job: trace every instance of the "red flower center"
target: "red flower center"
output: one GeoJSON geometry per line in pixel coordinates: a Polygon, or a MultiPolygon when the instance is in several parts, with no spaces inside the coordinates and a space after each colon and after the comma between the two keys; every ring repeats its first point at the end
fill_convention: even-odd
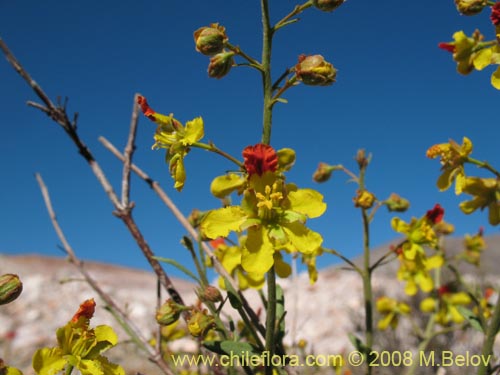
{"type": "Polygon", "coordinates": [[[427,211],[426,215],[427,219],[431,221],[434,225],[442,221],[444,214],[444,209],[438,204],[436,204],[432,210],[427,211]]]}
{"type": "Polygon", "coordinates": [[[268,171],[275,172],[278,166],[278,157],[276,152],[271,146],[262,144],[257,144],[253,146],[247,146],[243,151],[244,165],[247,172],[249,176],[256,174],[260,176],[264,173],[268,171]]]}
{"type": "Polygon", "coordinates": [[[495,26],[499,26],[500,24],[500,2],[497,2],[492,8],[492,12],[490,18],[492,22],[495,26]]]}

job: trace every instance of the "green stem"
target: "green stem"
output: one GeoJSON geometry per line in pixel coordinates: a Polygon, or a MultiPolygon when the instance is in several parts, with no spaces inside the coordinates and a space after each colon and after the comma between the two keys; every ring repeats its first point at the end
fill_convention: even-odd
{"type": "Polygon", "coordinates": [[[65,375],[71,375],[72,371],[73,371],[74,367],[73,365],[67,364],[67,365],[65,369],[65,375]]]}
{"type": "MultiPolygon", "coordinates": [[[[433,333],[435,322],[435,318],[436,314],[434,314],[429,318],[424,335],[424,338],[420,343],[418,347],[417,353],[421,353],[425,351],[429,343],[435,335],[433,333]]],[[[406,375],[412,375],[414,374],[417,367],[421,364],[419,360],[414,360],[411,366],[406,373],[406,375]]]]}
{"type": "Polygon", "coordinates": [[[297,5],[294,9],[294,10],[284,17],[284,18],[277,22],[274,28],[275,31],[283,27],[292,23],[296,22],[298,20],[291,20],[294,16],[298,15],[306,9],[312,6],[312,2],[313,1],[309,0],[304,3],[305,4],[297,5]]]}
{"type": "MultiPolygon", "coordinates": [[[[373,295],[371,279],[372,273],[372,269],[370,265],[370,222],[367,209],[362,208],[363,236],[363,253],[364,261],[362,273],[363,289],[365,309],[365,336],[366,358],[368,364],[370,361],[369,355],[372,350],[373,342],[373,295]]],[[[359,181],[359,190],[365,190],[365,177],[366,165],[360,168],[359,181]]],[[[370,375],[372,372],[372,366],[367,366],[367,374],[370,375]]]]}
{"type": "Polygon", "coordinates": [[[233,52],[247,60],[249,63],[248,65],[262,72],[263,72],[263,69],[261,64],[255,59],[245,53],[241,50],[239,46],[235,46],[229,43],[226,43],[226,47],[233,52]]]}
{"type": "Polygon", "coordinates": [[[236,164],[239,168],[243,168],[244,166],[242,162],[218,148],[212,143],[207,144],[199,142],[195,142],[190,146],[206,150],[212,152],[216,153],[222,156],[236,164]]]}
{"type": "MultiPolygon", "coordinates": [[[[276,306],[276,277],[274,265],[267,274],[267,287],[268,291],[267,302],[266,328],[265,341],[265,348],[268,353],[270,359],[272,358],[275,351],[276,306]]],[[[273,370],[272,366],[267,366],[265,371],[266,375],[273,375],[273,370]]]]}
{"type": "Polygon", "coordinates": [[[481,168],[483,168],[489,171],[494,174],[497,178],[500,178],[500,172],[499,172],[495,169],[487,162],[480,161],[476,159],[469,157],[467,157],[467,161],[472,164],[474,164],[481,168]]]}
{"type": "Polygon", "coordinates": [[[271,60],[272,40],[274,31],[270,24],[270,17],[268,4],[268,0],[261,0],[262,21],[263,27],[262,65],[263,71],[262,70],[263,93],[263,124],[262,143],[268,145],[270,144],[272,123],[272,91],[271,68],[271,60]]]}
{"type": "Polygon", "coordinates": [[[493,353],[493,347],[495,340],[497,334],[500,328],[500,299],[496,304],[494,311],[489,324],[486,330],[486,336],[483,343],[481,356],[483,360],[479,366],[477,374],[480,375],[485,375],[489,373],[490,365],[490,359],[493,353]]]}
{"type": "Polygon", "coordinates": [[[295,75],[294,75],[279,89],[272,99],[272,101],[271,105],[274,105],[282,95],[285,91],[294,86],[297,80],[295,75]]]}

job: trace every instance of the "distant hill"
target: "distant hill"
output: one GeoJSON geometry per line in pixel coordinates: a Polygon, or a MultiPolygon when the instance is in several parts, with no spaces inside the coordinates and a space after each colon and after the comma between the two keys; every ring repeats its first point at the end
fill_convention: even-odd
{"type": "MultiPolygon", "coordinates": [[[[55,329],[69,320],[82,301],[96,295],[82,280],[75,268],[64,259],[33,255],[13,256],[0,254],[0,273],[18,273],[24,282],[24,291],[20,298],[10,305],[0,306],[0,354],[8,363],[21,367],[26,375],[34,373],[30,369],[31,355],[37,347],[55,345],[55,329]]],[[[346,334],[353,333],[362,336],[363,309],[362,286],[359,276],[354,272],[344,270],[341,265],[321,270],[318,283],[310,285],[307,274],[301,274],[279,282],[285,291],[287,314],[287,343],[291,343],[303,339],[307,340],[309,350],[317,354],[339,354],[353,350],[346,334]]],[[[152,337],[156,330],[154,315],[156,304],[156,278],[152,273],[113,265],[88,262],[85,266],[107,292],[121,303],[146,336],[152,337]]],[[[487,248],[484,252],[480,268],[465,265],[460,268],[461,274],[479,283],[486,282],[498,285],[500,274],[498,270],[500,263],[500,235],[486,237],[487,248]]],[[[384,294],[403,299],[407,298],[403,292],[403,285],[396,280],[397,261],[381,266],[374,275],[373,288],[376,296],[384,294]]],[[[129,344],[122,344],[110,351],[110,358],[122,364],[131,372],[139,370],[144,373],[157,374],[157,370],[129,344]]],[[[379,337],[378,341],[386,348],[411,350],[415,343],[408,331],[411,327],[403,322],[396,332],[379,337]]],[[[458,353],[468,350],[476,351],[482,341],[480,336],[458,334],[444,338],[440,345],[458,353]]],[[[186,280],[174,279],[175,286],[188,303],[195,303],[194,285],[186,280]]],[[[117,324],[96,297],[98,306],[93,324],[109,324],[116,328],[117,324]]],[[[446,252],[451,256],[463,250],[462,239],[450,238],[445,241],[446,252]]],[[[252,305],[257,308],[262,305],[256,291],[249,291],[246,295],[252,305]]],[[[371,251],[371,257],[374,262],[390,248],[390,244],[371,251]]],[[[127,336],[118,328],[120,341],[127,341],[127,336]]],[[[418,374],[433,374],[434,370],[430,368],[418,374]]],[[[453,374],[453,369],[447,369],[447,374],[453,374]]],[[[361,258],[353,260],[360,265],[361,258]]],[[[392,373],[388,370],[379,374],[392,373]]],[[[188,345],[184,340],[180,345],[188,345]]]]}

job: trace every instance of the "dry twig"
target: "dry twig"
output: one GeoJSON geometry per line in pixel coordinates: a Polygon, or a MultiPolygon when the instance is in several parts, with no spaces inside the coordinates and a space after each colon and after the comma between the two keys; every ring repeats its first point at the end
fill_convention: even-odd
{"type": "Polygon", "coordinates": [[[83,262],[78,258],[65,236],[57,220],[55,212],[53,208],[48,190],[40,174],[36,173],[36,178],[43,196],[44,201],[50,218],[55,231],[63,246],[63,249],[68,256],[69,260],[79,271],[88,283],[107,305],[110,309],[116,313],[127,328],[132,339],[139,344],[142,349],[147,352],[149,359],[153,362],[167,375],[174,375],[162,357],[160,352],[156,350],[149,344],[147,339],[142,334],[133,321],[129,319],[127,315],[101,287],[98,283],[87,271],[83,262]]]}

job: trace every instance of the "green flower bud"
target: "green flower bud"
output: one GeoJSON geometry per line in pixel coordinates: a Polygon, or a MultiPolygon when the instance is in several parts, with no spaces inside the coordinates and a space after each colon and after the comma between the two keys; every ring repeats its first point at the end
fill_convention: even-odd
{"type": "Polygon", "coordinates": [[[408,209],[410,205],[409,201],[401,197],[397,194],[394,193],[390,195],[390,196],[384,203],[387,207],[390,212],[404,212],[408,209]]]}
{"type": "Polygon", "coordinates": [[[313,56],[299,55],[299,61],[295,68],[297,79],[307,85],[318,86],[325,86],[330,85],[335,82],[337,72],[331,63],[326,62],[322,55],[311,55],[313,56]]]}
{"type": "Polygon", "coordinates": [[[172,324],[178,320],[182,311],[186,310],[187,308],[174,302],[172,299],[168,299],[156,312],[156,321],[161,325],[168,325],[172,324]]]}
{"type": "Polygon", "coordinates": [[[326,12],[330,12],[334,10],[344,3],[345,0],[313,0],[312,2],[314,7],[326,12]]]}
{"type": "Polygon", "coordinates": [[[225,33],[225,28],[216,23],[209,26],[200,28],[194,32],[194,38],[196,46],[196,50],[201,53],[205,55],[211,56],[216,54],[222,52],[224,47],[228,40],[228,39],[225,33]]]}
{"type": "Polygon", "coordinates": [[[23,289],[23,285],[21,281],[17,275],[11,274],[7,274],[0,276],[0,305],[6,304],[11,302],[18,298],[21,293],[23,289]]]}
{"type": "Polygon", "coordinates": [[[208,73],[209,77],[219,79],[223,77],[228,74],[230,70],[234,63],[233,57],[235,53],[231,52],[221,52],[212,57],[209,64],[208,69],[208,73]]]}
{"type": "Polygon", "coordinates": [[[487,0],[455,0],[455,3],[458,11],[462,14],[468,16],[470,16],[478,14],[487,6],[487,0]]]}

